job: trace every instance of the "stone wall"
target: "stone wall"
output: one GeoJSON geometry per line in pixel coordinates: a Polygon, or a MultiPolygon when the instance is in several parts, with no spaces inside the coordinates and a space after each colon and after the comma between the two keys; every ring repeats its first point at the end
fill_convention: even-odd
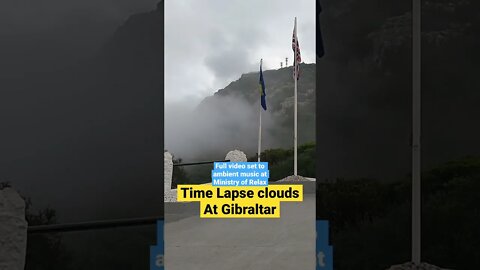
{"type": "Polygon", "coordinates": [[[176,189],[171,189],[172,184],[173,168],[173,156],[169,152],[165,152],[164,155],[164,202],[175,202],[176,200],[176,189]]]}
{"type": "Polygon", "coordinates": [[[25,219],[25,202],[16,191],[10,188],[0,189],[0,270],[23,270],[25,265],[27,230],[28,225],[25,219]]]}

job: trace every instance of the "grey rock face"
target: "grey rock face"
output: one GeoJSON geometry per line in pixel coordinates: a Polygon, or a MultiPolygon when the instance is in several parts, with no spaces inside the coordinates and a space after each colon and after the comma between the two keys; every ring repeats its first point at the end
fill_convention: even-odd
{"type": "Polygon", "coordinates": [[[225,158],[226,160],[230,160],[232,162],[247,162],[247,159],[246,154],[239,150],[234,150],[229,152],[228,152],[225,158]]]}

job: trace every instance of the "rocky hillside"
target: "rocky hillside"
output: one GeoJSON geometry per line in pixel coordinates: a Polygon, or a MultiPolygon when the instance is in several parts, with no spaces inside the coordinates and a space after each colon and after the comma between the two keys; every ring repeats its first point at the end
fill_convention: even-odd
{"type": "MultiPolygon", "coordinates": [[[[231,129],[230,134],[243,132],[242,136],[247,136],[249,140],[241,140],[237,146],[246,151],[250,156],[255,155],[258,132],[258,113],[260,106],[259,83],[259,72],[255,72],[241,75],[241,77],[224,88],[219,90],[213,95],[203,100],[196,109],[197,117],[203,117],[207,119],[213,115],[217,115],[216,119],[220,124],[215,127],[221,129],[231,129]],[[240,103],[244,105],[241,111],[235,111],[235,113],[248,115],[248,120],[252,124],[242,130],[243,125],[237,117],[232,117],[228,112],[235,108],[235,103],[240,103]],[[237,128],[232,125],[237,124],[237,128]]],[[[263,119],[264,148],[274,147],[293,148],[294,83],[292,75],[292,67],[275,70],[267,70],[263,72],[266,85],[266,93],[267,111],[263,112],[263,119]]],[[[301,64],[301,78],[298,82],[298,128],[299,144],[315,140],[315,103],[316,99],[315,80],[315,74],[316,68],[315,64],[301,64]]],[[[217,149],[224,153],[225,149],[217,149]]]]}

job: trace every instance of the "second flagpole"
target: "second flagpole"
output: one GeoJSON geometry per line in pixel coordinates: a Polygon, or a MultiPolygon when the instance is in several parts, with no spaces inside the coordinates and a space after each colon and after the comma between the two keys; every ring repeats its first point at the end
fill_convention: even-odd
{"type": "MultiPolygon", "coordinates": [[[[261,119],[262,113],[262,106],[259,106],[259,128],[258,145],[258,150],[257,154],[258,158],[258,162],[260,162],[261,150],[261,139],[262,121],[262,117],[261,119]]],[[[260,64],[260,70],[262,66],[263,59],[261,59],[260,64]]],[[[261,70],[260,72],[262,72],[261,70]]]]}
{"type": "Polygon", "coordinates": [[[295,78],[294,85],[295,85],[294,88],[294,175],[297,176],[297,81],[295,78]]]}
{"type": "Polygon", "coordinates": [[[261,139],[262,133],[261,135],[262,127],[262,108],[260,105],[259,110],[259,131],[258,148],[258,162],[260,162],[261,150],[261,139]]]}
{"type": "MultiPolygon", "coordinates": [[[[297,176],[297,79],[298,73],[294,78],[294,176],[297,176]]],[[[294,35],[296,39],[296,31],[297,21],[295,16],[294,29],[294,35]]],[[[296,61],[296,52],[294,55],[294,69],[296,68],[296,64],[300,64],[299,63],[295,63],[296,61]]]]}

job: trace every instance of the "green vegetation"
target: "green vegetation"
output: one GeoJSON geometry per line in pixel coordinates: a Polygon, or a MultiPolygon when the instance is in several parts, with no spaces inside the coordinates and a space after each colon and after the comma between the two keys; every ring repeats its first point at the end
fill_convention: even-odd
{"type": "MultiPolygon", "coordinates": [[[[347,180],[339,179],[334,183],[326,184],[317,183],[317,208],[320,213],[320,218],[330,220],[331,224],[331,242],[334,247],[335,265],[336,269],[385,269],[391,264],[410,261],[411,181],[407,179],[391,183],[368,179],[347,180]]],[[[480,246],[480,194],[476,191],[480,190],[480,159],[471,157],[447,163],[423,174],[422,191],[422,260],[447,268],[460,269],[480,269],[480,260],[476,254],[480,246]]]]}
{"type": "MultiPolygon", "coordinates": [[[[277,181],[293,174],[293,149],[284,149],[278,148],[276,149],[270,149],[266,150],[261,153],[261,161],[269,162],[270,181],[277,181]]],[[[298,146],[298,175],[315,178],[315,151],[316,153],[315,143],[311,142],[298,146]]],[[[247,160],[250,161],[256,161],[256,157],[252,157],[247,160]]]]}

